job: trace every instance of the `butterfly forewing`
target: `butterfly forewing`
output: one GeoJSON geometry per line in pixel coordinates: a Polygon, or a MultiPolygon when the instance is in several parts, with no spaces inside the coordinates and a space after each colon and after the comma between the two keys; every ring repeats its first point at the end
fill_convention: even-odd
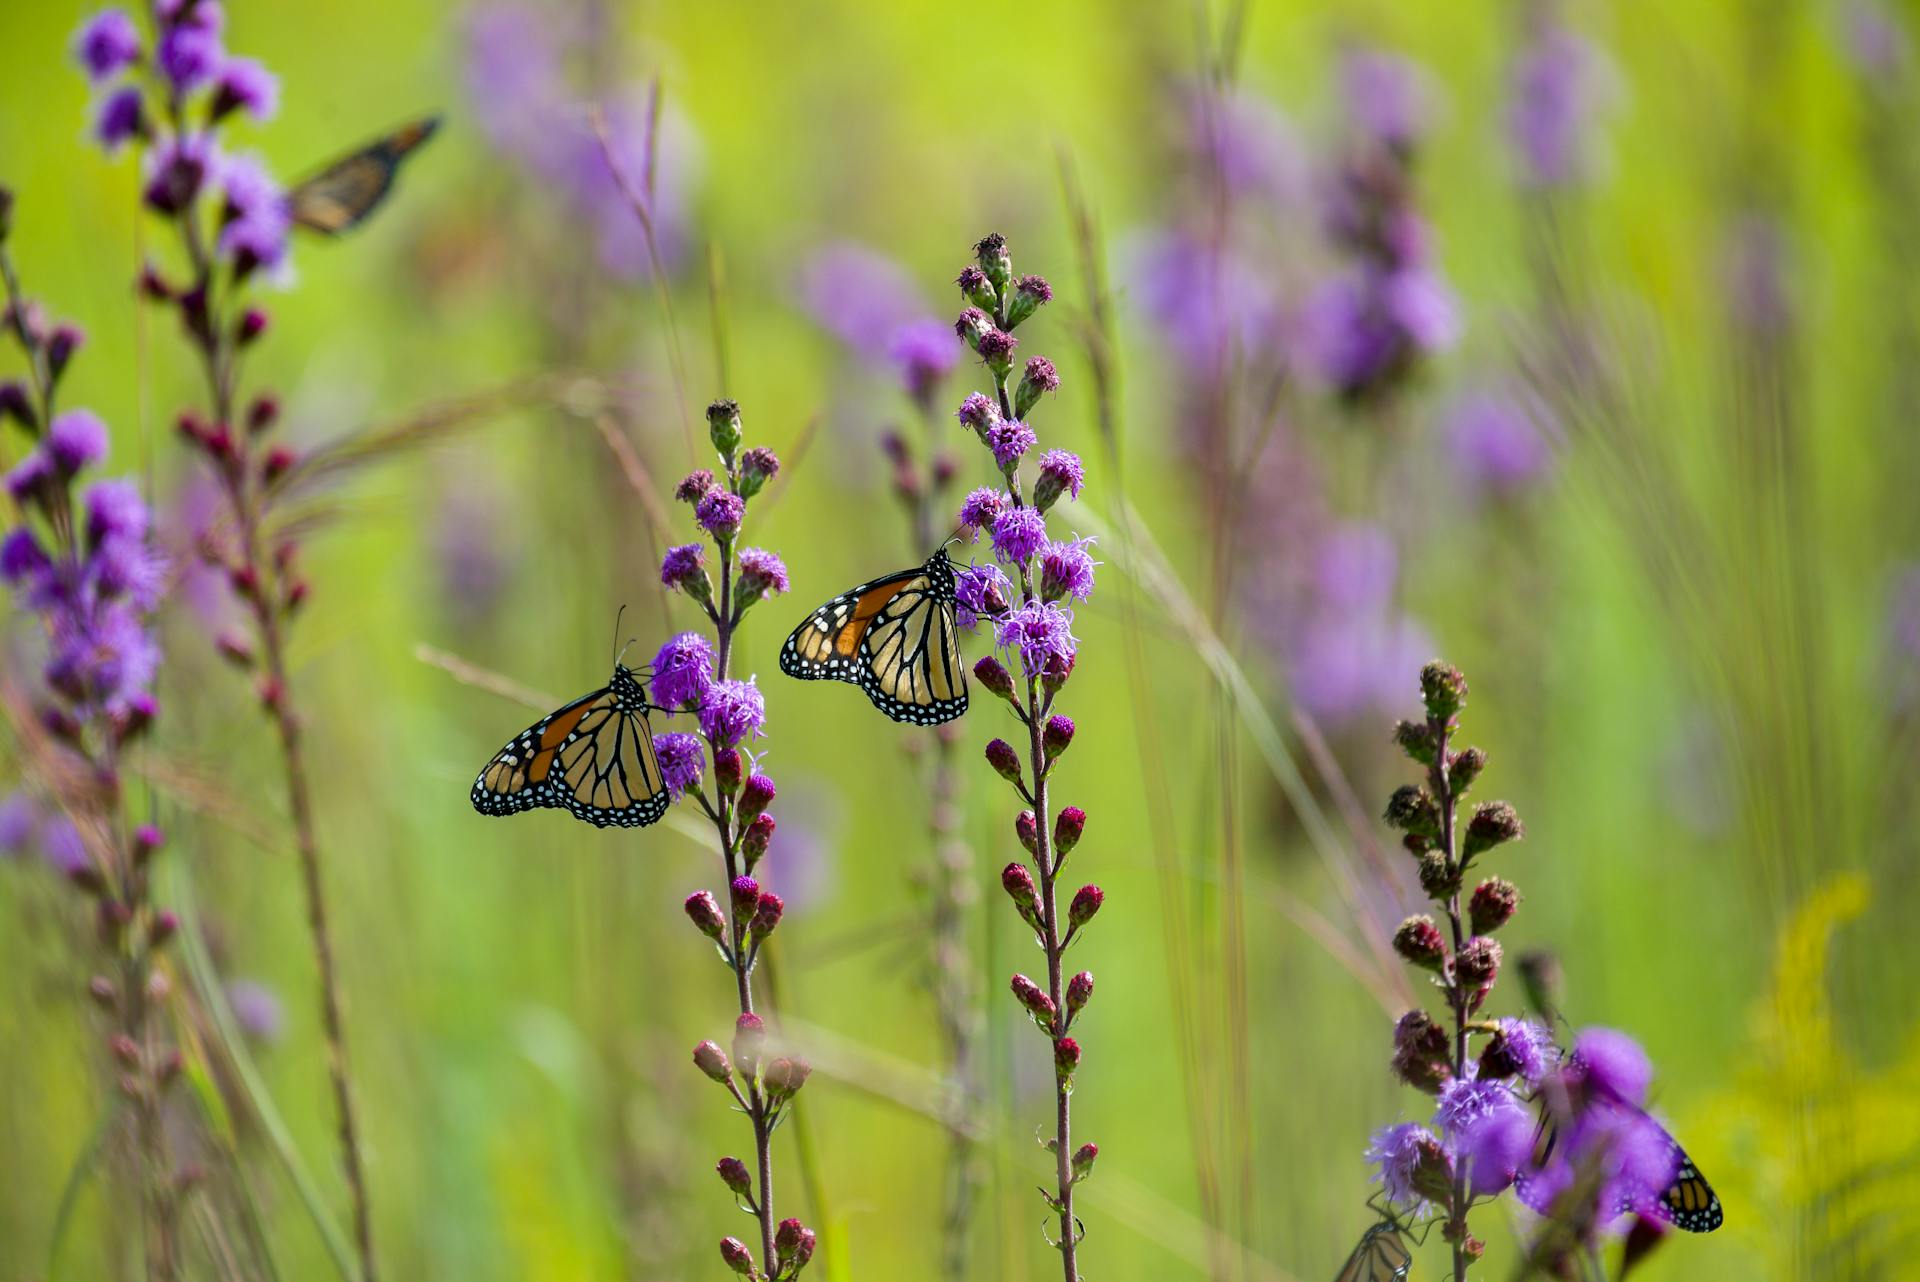
{"type": "Polygon", "coordinates": [[[1383,1221],[1370,1227],[1336,1276],[1335,1282],[1403,1282],[1409,1276],[1412,1258],[1397,1225],[1390,1221],[1383,1221]]]}
{"type": "Polygon", "coordinates": [[[364,221],[379,205],[391,189],[400,163],[433,135],[439,124],[438,116],[412,122],[339,160],[287,192],[288,211],[295,224],[328,236],[340,234],[364,221]]]}
{"type": "Polygon", "coordinates": [[[949,721],[965,712],[968,702],[954,610],[954,578],[943,549],[923,566],[877,579],[840,594],[812,613],[791,635],[780,652],[781,671],[803,680],[835,679],[858,685],[879,709],[894,720],[928,725],[949,721]]]}
{"type": "Polygon", "coordinates": [[[595,826],[645,826],[661,818],[670,800],[655,757],[644,689],[623,666],[607,687],[576,700],[551,713],[506,744],[481,771],[471,791],[472,804],[483,815],[505,815],[542,807],[563,808],[595,826]]]}
{"type": "Polygon", "coordinates": [[[1724,1217],[1722,1205],[1717,1195],[1679,1144],[1669,1136],[1675,1167],[1675,1175],[1661,1195],[1660,1200],[1665,1213],[1678,1228],[1690,1232],[1711,1232],[1721,1227],[1724,1217]]]}

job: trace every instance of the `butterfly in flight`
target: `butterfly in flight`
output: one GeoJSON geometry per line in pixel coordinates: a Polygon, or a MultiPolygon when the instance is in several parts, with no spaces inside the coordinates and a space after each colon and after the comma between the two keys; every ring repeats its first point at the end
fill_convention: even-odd
{"type": "Polygon", "coordinates": [[[1404,1282],[1411,1270],[1412,1256],[1405,1242],[1401,1225],[1390,1217],[1369,1227],[1336,1276],[1335,1282],[1404,1282]]]}
{"type": "Polygon", "coordinates": [[[630,669],[617,663],[609,684],[554,711],[508,742],[482,769],[470,792],[474,808],[484,815],[501,816],[542,807],[564,808],[593,826],[648,826],[663,817],[670,800],[655,753],[644,686],[630,669]]]}
{"type": "Polygon", "coordinates": [[[431,138],[439,126],[440,118],[435,116],[414,121],[328,165],[324,170],[293,187],[286,195],[289,214],[296,225],[326,236],[335,236],[362,223],[382,202],[392,187],[400,162],[431,138]]]}
{"type": "Polygon", "coordinates": [[[931,726],[960,717],[969,705],[957,634],[954,571],[943,546],[924,565],[876,579],[835,596],[809,615],[793,632],[780,651],[780,669],[789,676],[808,680],[837,679],[858,685],[876,707],[893,720],[931,726]]]}

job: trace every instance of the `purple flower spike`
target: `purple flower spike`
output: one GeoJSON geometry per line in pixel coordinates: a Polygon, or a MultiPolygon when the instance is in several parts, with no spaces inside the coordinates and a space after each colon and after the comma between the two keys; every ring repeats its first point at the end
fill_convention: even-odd
{"type": "Polygon", "coordinates": [[[221,161],[220,176],[229,220],[221,231],[218,248],[243,272],[257,266],[273,270],[285,261],[292,224],[283,191],[259,159],[249,156],[229,156],[221,161]]]}
{"type": "Polygon", "coordinates": [[[85,492],[84,503],[87,513],[88,539],[98,544],[112,537],[135,539],[143,538],[150,525],[150,514],[137,486],[130,481],[113,479],[93,483],[85,492]]]}
{"type": "Polygon", "coordinates": [[[148,205],[159,213],[173,215],[187,208],[197,196],[213,167],[215,152],[205,135],[167,138],[147,154],[144,198],[148,205]]]}
{"type": "Polygon", "coordinates": [[[996,627],[996,644],[1004,649],[1018,653],[1026,672],[1033,674],[1040,672],[1051,658],[1066,662],[1077,652],[1077,640],[1071,633],[1072,616],[1053,602],[1031,602],[1011,611],[1000,620],[996,627]]]}
{"type": "Polygon", "coordinates": [[[105,458],[108,450],[108,436],[105,424],[92,411],[77,409],[58,414],[53,420],[43,446],[56,468],[65,476],[71,477],[82,469],[105,458]]]}
{"type": "Polygon", "coordinates": [[[744,681],[730,680],[715,682],[705,692],[697,715],[701,730],[716,747],[734,747],[747,737],[762,735],[765,718],[764,700],[753,678],[744,681]]]}
{"type": "Polygon", "coordinates": [[[659,649],[652,663],[651,697],[663,706],[677,711],[699,704],[713,682],[714,653],[708,640],[699,633],[685,632],[672,638],[659,649]]]}
{"type": "Polygon", "coordinates": [[[1037,554],[1046,542],[1046,530],[1044,517],[1032,507],[1008,508],[996,517],[993,524],[992,542],[996,557],[1005,565],[1025,564],[1037,554]]]}
{"type": "Polygon", "coordinates": [[[1533,1150],[1537,1124],[1524,1109],[1516,1106],[1500,1108],[1472,1124],[1459,1138],[1455,1147],[1460,1159],[1465,1162],[1473,1196],[1495,1196],[1511,1185],[1533,1150]]]}
{"type": "Polygon", "coordinates": [[[52,567],[52,562],[31,530],[24,526],[12,530],[0,544],[0,580],[11,586],[29,584],[35,596],[45,585],[43,581],[52,567]]]}
{"type": "Polygon", "coordinates": [[[1423,1190],[1422,1167],[1431,1164],[1432,1155],[1439,1147],[1437,1137],[1425,1127],[1409,1122],[1387,1127],[1375,1133],[1364,1157],[1377,1168],[1374,1178],[1379,1182],[1389,1202],[1412,1209],[1417,1215],[1430,1201],[1423,1190]]]}
{"type": "Polygon", "coordinates": [[[663,780],[676,800],[686,792],[698,788],[704,772],[704,756],[701,743],[695,735],[676,732],[656,735],[654,739],[655,752],[663,780]]]}
{"type": "Polygon", "coordinates": [[[898,371],[910,395],[917,401],[924,403],[932,398],[940,383],[958,362],[948,326],[935,319],[924,318],[901,324],[892,331],[887,344],[888,357],[898,371]]]}
{"type": "Polygon", "coordinates": [[[140,34],[137,26],[131,17],[117,7],[101,11],[82,26],[75,39],[75,56],[90,78],[97,83],[110,77],[136,62],[141,52],[140,34]]]}
{"type": "Polygon", "coordinates": [[[1040,554],[1042,598],[1051,601],[1069,596],[1083,602],[1089,598],[1094,585],[1095,562],[1087,550],[1094,541],[1090,538],[1075,538],[1068,541],[1047,543],[1040,554]]]}
{"type": "Polygon", "coordinates": [[[696,508],[696,520],[700,526],[719,539],[730,540],[739,530],[745,515],[745,503],[736,495],[716,487],[701,497],[696,508]]]}

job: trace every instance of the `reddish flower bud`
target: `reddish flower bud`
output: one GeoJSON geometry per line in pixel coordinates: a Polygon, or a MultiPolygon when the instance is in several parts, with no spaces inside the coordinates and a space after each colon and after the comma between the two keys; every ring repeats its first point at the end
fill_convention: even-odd
{"type": "Polygon", "coordinates": [[[88,987],[90,996],[96,1003],[104,1008],[111,1009],[117,1005],[117,994],[112,981],[103,975],[96,975],[90,979],[88,987]]]}
{"type": "Polygon", "coordinates": [[[1403,921],[1393,937],[1393,948],[1407,961],[1422,968],[1438,971],[1446,958],[1446,945],[1443,937],[1432,917],[1423,914],[1410,916],[1403,921]]]}
{"type": "Polygon", "coordinates": [[[245,310],[236,325],[235,335],[239,343],[244,346],[258,339],[268,329],[269,319],[265,311],[256,307],[250,307],[245,310]]]}
{"type": "Polygon", "coordinates": [[[1421,858],[1418,871],[1418,878],[1423,891],[1431,898],[1438,901],[1447,900],[1460,888],[1460,874],[1458,869],[1447,861],[1443,852],[1438,850],[1429,850],[1421,858]]]}
{"type": "Polygon", "coordinates": [[[757,1072],[760,1055],[764,1049],[766,1040],[766,1029],[764,1020],[758,1015],[750,1012],[739,1015],[736,1020],[733,1044],[733,1057],[743,1075],[750,1078],[757,1072]]]}
{"type": "Polygon", "coordinates": [[[223,633],[216,637],[215,645],[222,657],[241,668],[250,668],[253,662],[254,654],[251,642],[244,637],[233,633],[223,633]]]}
{"type": "Polygon", "coordinates": [[[1492,984],[1497,976],[1502,958],[1502,949],[1498,942],[1490,937],[1476,935],[1463,946],[1455,962],[1455,976],[1460,983],[1469,989],[1484,990],[1492,984]]]}
{"type": "Polygon", "coordinates": [[[62,324],[55,327],[48,339],[46,352],[50,375],[55,379],[59,378],[75,353],[84,342],[84,334],[77,327],[67,324],[62,324]]]}
{"type": "Polygon", "coordinates": [[[1023,847],[1030,853],[1036,853],[1038,845],[1038,830],[1037,819],[1033,810],[1024,808],[1016,818],[1016,835],[1023,847]]]}
{"type": "Polygon", "coordinates": [[[255,398],[248,407],[246,425],[249,432],[256,435],[265,431],[276,422],[279,414],[279,405],[277,399],[269,395],[262,395],[255,398]]]}
{"type": "Polygon", "coordinates": [[[156,826],[149,824],[137,826],[133,834],[133,852],[136,863],[144,863],[166,843],[164,833],[156,826]]]}
{"type": "Polygon", "coordinates": [[[1067,986],[1065,994],[1065,1002],[1069,1019],[1076,1017],[1089,1001],[1094,989],[1094,978],[1090,971],[1083,970],[1072,977],[1067,986]]]}
{"type": "Polygon", "coordinates": [[[781,1221],[777,1227],[775,1238],[776,1257],[783,1262],[792,1257],[803,1237],[808,1231],[798,1218],[789,1218],[781,1221]]]}
{"type": "Polygon", "coordinates": [[[1041,673],[1041,686],[1048,695],[1056,694],[1062,689],[1072,675],[1077,659],[1077,652],[1063,657],[1056,652],[1047,655],[1041,673]]]}
{"type": "Polygon", "coordinates": [[[1464,707],[1468,690],[1465,678],[1459,670],[1436,660],[1424,666],[1420,675],[1422,696],[1429,720],[1447,723],[1464,707]]]}
{"type": "Polygon", "coordinates": [[[1016,751],[1006,740],[995,738],[986,745],[985,756],[988,763],[1003,779],[1018,786],[1023,786],[1023,777],[1020,760],[1016,751]]]}
{"type": "Polygon", "coordinates": [[[784,910],[784,900],[773,892],[762,892],[749,924],[749,932],[755,941],[763,940],[774,932],[782,917],[784,910]]]}
{"type": "Polygon", "coordinates": [[[1098,1146],[1091,1142],[1081,1145],[1073,1154],[1071,1160],[1071,1169],[1073,1180],[1077,1183],[1087,1178],[1090,1174],[1098,1155],[1098,1146]]]}
{"type": "Polygon", "coordinates": [[[1465,795],[1483,771],[1487,762],[1487,753],[1476,747],[1470,747],[1453,754],[1450,759],[1447,772],[1449,788],[1456,800],[1465,795]]]}
{"type": "Polygon", "coordinates": [[[1061,1037],[1054,1042],[1054,1057],[1057,1076],[1062,1080],[1070,1080],[1081,1059],[1081,1049],[1076,1041],[1070,1037],[1061,1037]]]}
{"type": "Polygon", "coordinates": [[[973,672],[982,687],[991,694],[1004,699],[1013,700],[1014,688],[1010,673],[998,659],[990,654],[980,659],[974,666],[973,672]]]}
{"type": "Polygon", "coordinates": [[[1422,765],[1431,765],[1434,759],[1435,743],[1431,730],[1426,724],[1401,719],[1396,725],[1394,731],[1394,741],[1410,759],[1422,765]]]}
{"type": "Polygon", "coordinates": [[[1477,936],[1490,934],[1511,919],[1520,901],[1520,893],[1511,882],[1496,877],[1487,879],[1475,888],[1469,903],[1469,912],[1473,931],[1477,936]]]}
{"type": "Polygon", "coordinates": [[[152,263],[148,262],[143,264],[138,280],[138,289],[141,296],[152,302],[162,302],[171,301],[177,292],[170,286],[152,263]]]}
{"type": "Polygon", "coordinates": [[[1500,801],[1481,803],[1475,809],[1466,829],[1461,855],[1465,859],[1504,843],[1524,837],[1524,827],[1517,813],[1510,804],[1500,801]]]}
{"type": "Polygon", "coordinates": [[[290,613],[300,608],[310,594],[310,585],[304,580],[296,580],[288,586],[285,595],[285,608],[290,613]]]}
{"type": "Polygon", "coordinates": [[[754,818],[741,839],[741,850],[747,867],[750,871],[765,854],[776,827],[774,817],[767,813],[762,813],[754,818]]]}
{"type": "Polygon", "coordinates": [[[138,1067],[140,1053],[138,1045],[133,1038],[122,1032],[111,1036],[108,1041],[108,1049],[113,1057],[129,1068],[138,1067]]]}
{"type": "Polygon", "coordinates": [[[285,446],[277,446],[267,452],[262,463],[262,477],[269,485],[284,476],[297,463],[297,456],[294,450],[285,446]]]}
{"type": "Polygon", "coordinates": [[[150,946],[155,949],[163,947],[177,932],[180,924],[177,914],[170,910],[161,910],[153,918],[148,931],[150,946]]]}
{"type": "Polygon", "coordinates": [[[694,505],[711,489],[717,484],[714,474],[708,469],[699,469],[690,473],[677,484],[674,493],[674,499],[694,505]]]}
{"type": "Polygon", "coordinates": [[[1053,844],[1056,859],[1064,857],[1077,845],[1083,833],[1086,820],[1085,811],[1075,806],[1063,807],[1056,818],[1053,835],[1053,844]]]}
{"type": "Polygon", "coordinates": [[[684,910],[697,929],[715,941],[721,941],[727,922],[711,892],[703,890],[689,895],[684,903],[684,910]]]}
{"type": "Polygon", "coordinates": [[[1099,886],[1089,884],[1081,887],[1073,897],[1069,910],[1069,928],[1076,930],[1084,926],[1093,919],[1104,903],[1104,892],[1099,886]]]}
{"type": "Polygon", "coordinates": [[[757,1272],[752,1254],[746,1245],[736,1238],[730,1236],[723,1239],[720,1244],[720,1252],[724,1261],[731,1270],[744,1277],[757,1277],[757,1272]]]}
{"type": "Polygon", "coordinates": [[[770,778],[756,771],[746,778],[736,805],[736,819],[750,824],[759,818],[777,794],[777,789],[770,778]]]}
{"type": "Polygon", "coordinates": [[[732,1070],[731,1065],[724,1051],[713,1040],[706,1040],[697,1045],[693,1053],[693,1061],[701,1071],[715,1082],[725,1084],[730,1078],[732,1070]]]}
{"type": "Polygon", "coordinates": [[[742,919],[751,917],[757,906],[760,894],[758,883],[751,877],[743,875],[735,878],[730,885],[730,899],[732,910],[736,917],[742,919]]]}
{"type": "Polygon", "coordinates": [[[1435,1095],[1452,1075],[1450,1040],[1446,1030],[1423,1010],[1412,1010],[1405,1013],[1396,1024],[1391,1068],[1397,1078],[1406,1084],[1435,1095]]]}
{"type": "Polygon", "coordinates": [[[1023,974],[1015,974],[1011,980],[1011,989],[1015,997],[1041,1027],[1050,1031],[1058,1010],[1047,993],[1033,980],[1023,974]]]}
{"type": "Polygon", "coordinates": [[[763,1077],[763,1084],[768,1095],[776,1105],[790,1098],[800,1090],[809,1078],[812,1071],[810,1063],[804,1057],[777,1057],[770,1062],[763,1077]]]}
{"type": "Polygon", "coordinates": [[[1050,763],[1064,752],[1072,741],[1075,731],[1075,724],[1071,719],[1063,715],[1054,715],[1049,718],[1044,727],[1042,739],[1045,759],[1050,763]]]}
{"type": "Polygon", "coordinates": [[[1397,788],[1390,798],[1383,816],[1390,826],[1416,836],[1431,837],[1439,833],[1440,821],[1439,807],[1423,786],[1408,784],[1397,788]]]}
{"type": "Polygon", "coordinates": [[[737,1198],[751,1198],[751,1176],[746,1164],[739,1158],[732,1156],[725,1156],[716,1164],[716,1171],[723,1182],[737,1198]]]}

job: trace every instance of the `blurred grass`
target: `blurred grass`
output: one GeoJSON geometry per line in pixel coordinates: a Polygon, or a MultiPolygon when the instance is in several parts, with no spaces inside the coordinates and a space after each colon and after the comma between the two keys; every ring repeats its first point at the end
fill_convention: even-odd
{"type": "MultiPolygon", "coordinates": [[[[1795,1081],[1752,1110],[1750,1008],[1767,994],[1776,939],[1832,870],[1858,871],[1870,889],[1824,969],[1849,1075],[1898,1096],[1915,1018],[1898,973],[1915,901],[1913,834],[1888,786],[1913,760],[1881,661],[1889,564],[1915,554],[1909,417],[1890,340],[1913,305],[1911,275],[1889,275],[1861,89],[1836,51],[1837,5],[1688,3],[1578,10],[1618,63],[1628,96],[1607,127],[1611,165],[1576,220],[1584,283],[1631,365],[1630,410],[1573,442],[1560,485],[1504,524],[1441,508],[1409,602],[1475,683],[1468,726],[1533,835],[1506,868],[1529,896],[1510,943],[1551,944],[1564,958],[1574,1016],[1634,1031],[1660,1066],[1661,1104],[1729,1200],[1726,1232],[1666,1247],[1649,1278],[1896,1277],[1913,1202],[1891,1197],[1870,1240],[1840,1211],[1808,1228],[1807,1199],[1856,1196],[1816,1177],[1891,1112],[1841,1114],[1806,1133],[1795,1081]],[[1798,453],[1785,465],[1756,462],[1756,403],[1733,394],[1757,360],[1726,322],[1728,229],[1757,170],[1792,248],[1793,350],[1777,372],[1798,453]],[[1781,525],[1770,486],[1799,494],[1798,525],[1781,525]],[[1710,747],[1678,769],[1690,725],[1710,747]]],[[[350,519],[309,551],[315,598],[296,640],[313,737],[381,1245],[390,1276],[429,1279],[681,1277],[713,1273],[712,1240],[739,1227],[709,1169],[740,1129],[684,1057],[724,1025],[725,983],[680,921],[679,899],[715,878],[700,847],[674,833],[595,834],[554,815],[484,823],[461,800],[476,764],[526,713],[417,660],[424,642],[538,688],[573,692],[601,679],[616,606],[645,650],[691,615],[661,616],[646,525],[589,421],[532,409],[358,483],[350,519]],[[504,608],[474,620],[446,607],[433,521],[451,488],[478,493],[511,560],[504,608]]],[[[787,556],[794,594],[749,616],[743,654],[764,673],[781,795],[841,798],[825,890],[782,930],[788,1006],[881,1062],[933,1063],[937,1042],[900,931],[921,831],[897,737],[857,697],[772,676],[773,649],[799,610],[876,570],[866,549],[898,541],[871,433],[905,406],[853,370],[792,306],[792,269],[821,240],[856,238],[900,257],[939,301],[971,238],[996,225],[1058,288],[1074,275],[1053,165],[1062,143],[1110,233],[1156,219],[1172,83],[1193,64],[1195,19],[1184,5],[1117,12],[1085,1],[1042,6],[654,5],[624,11],[610,59],[623,83],[658,73],[705,150],[695,229],[725,252],[731,383],[717,386],[700,270],[676,282],[693,399],[736,395],[754,438],[785,449],[817,413],[824,432],[755,539],[787,556]]],[[[235,4],[230,41],[282,74],[285,107],[257,144],[290,174],[419,110],[445,108],[450,124],[363,236],[305,249],[253,373],[287,392],[296,432],[316,440],[549,368],[641,370],[635,437],[661,486],[688,466],[651,292],[569,274],[569,231],[467,122],[456,9],[352,0],[326,11],[235,4]]],[[[1085,1189],[1090,1277],[1202,1276],[1215,1252],[1203,1226],[1186,1113],[1156,873],[1112,569],[1082,627],[1066,798],[1094,816],[1082,858],[1110,902],[1082,957],[1099,975],[1075,1127],[1102,1144],[1101,1172],[1085,1189]]],[[[1365,1222],[1360,1154],[1368,1129],[1419,1107],[1384,1074],[1385,1021],[1360,982],[1265,900],[1247,903],[1252,1111],[1212,1120],[1251,1152],[1253,1202],[1229,1276],[1329,1276],[1365,1222]]],[[[168,412],[190,389],[173,333],[126,299],[143,248],[132,171],[84,148],[84,89],[64,55],[78,6],[0,8],[0,178],[19,191],[15,239],[31,288],[90,331],[70,392],[115,424],[117,460],[175,483],[168,412]]],[[[1450,382],[1502,361],[1530,287],[1498,132],[1510,6],[1295,3],[1252,6],[1240,74],[1322,133],[1335,38],[1361,35],[1412,53],[1439,76],[1447,102],[1421,177],[1471,335],[1412,417],[1424,429],[1450,382]]],[[[97,1122],[101,1095],[62,895],[11,873],[0,879],[0,1278],[39,1276],[67,1173],[97,1122]]],[[[288,999],[287,1036],[259,1053],[268,1085],[322,1190],[335,1194],[319,1037],[292,859],[220,824],[170,812],[225,973],[265,979],[288,999]]],[[[839,1277],[896,1276],[931,1256],[943,1151],[938,1121],[824,1078],[804,1100],[835,1207],[827,1250],[839,1277]]],[[[182,617],[170,633],[163,748],[205,770],[270,832],[280,803],[244,693],[182,617]]],[[[1165,619],[1141,625],[1181,868],[1217,868],[1218,742],[1205,665],[1165,619]]],[[[1046,1277],[1033,1182],[1041,1048],[991,1001],[997,1181],[981,1218],[983,1276],[1046,1277]]],[[[1129,492],[1177,567],[1196,563],[1203,524],[1182,478],[1170,379],[1122,277],[1116,279],[1129,492]]],[[[1232,757],[1249,883],[1337,915],[1338,898],[1249,738],[1232,757]]],[[[1091,395],[1063,316],[1023,331],[1068,377],[1040,430],[1095,459],[1091,395]]],[[[326,1255],[290,1188],[269,1178],[258,1191],[284,1277],[322,1276],[326,1255]]],[[[968,820],[989,904],[1011,817],[981,773],[968,820]]],[[[108,1276],[98,1188],[78,1200],[69,1276],[108,1276]]],[[[1026,954],[1005,926],[983,927],[980,987],[994,999],[1026,954]]],[[[1340,745],[1365,787],[1399,780],[1381,735],[1340,745]]],[[[782,1206],[811,1214],[784,1146],[782,1206]]],[[[1416,429],[1410,466],[1436,457],[1416,429]]]]}

